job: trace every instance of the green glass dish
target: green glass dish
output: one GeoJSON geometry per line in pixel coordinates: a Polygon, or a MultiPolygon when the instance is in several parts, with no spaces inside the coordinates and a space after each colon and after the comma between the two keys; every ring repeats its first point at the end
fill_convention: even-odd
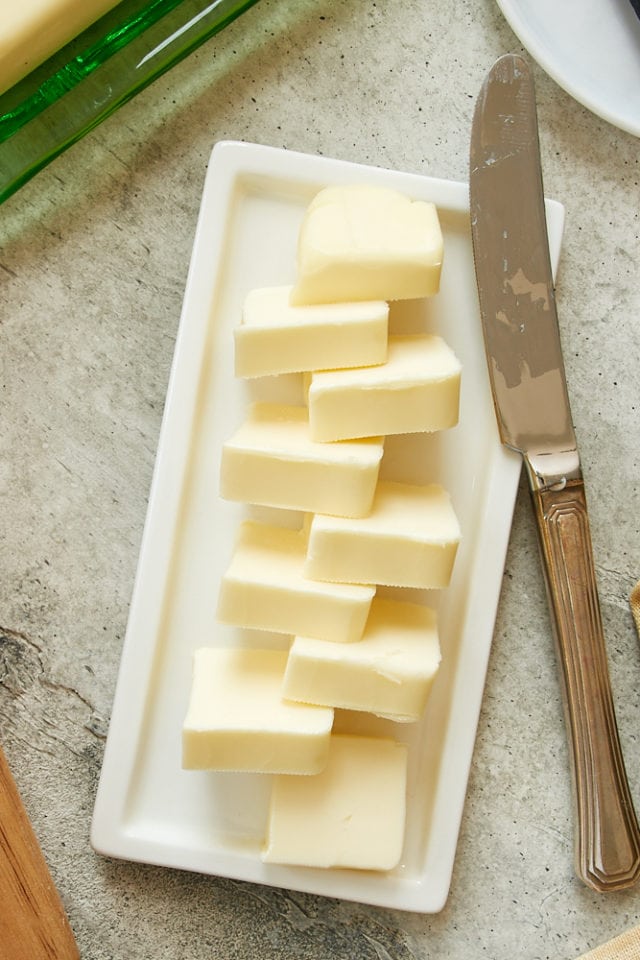
{"type": "Polygon", "coordinates": [[[0,204],[54,158],[205,41],[222,29],[259,0],[124,0],[20,82],[0,96],[0,204]]]}

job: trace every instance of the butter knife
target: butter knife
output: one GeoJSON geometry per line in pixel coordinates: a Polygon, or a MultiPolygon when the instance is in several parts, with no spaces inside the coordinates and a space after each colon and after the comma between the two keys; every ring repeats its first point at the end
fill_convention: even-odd
{"type": "Polygon", "coordinates": [[[473,119],[470,156],[470,215],[477,283],[490,380],[501,439],[506,446],[522,454],[530,487],[559,662],[571,759],[575,816],[575,863],[577,875],[589,886],[601,892],[630,887],[640,875],[640,834],[628,784],[614,710],[597,588],[583,477],[569,403],[556,310],[545,214],[534,85],[529,66],[521,56],[505,55],[495,62],[480,92],[473,119]]]}

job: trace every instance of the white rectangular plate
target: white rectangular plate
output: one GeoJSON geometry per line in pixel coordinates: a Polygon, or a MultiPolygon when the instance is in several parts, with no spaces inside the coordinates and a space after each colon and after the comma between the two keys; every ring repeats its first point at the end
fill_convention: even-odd
{"type": "MultiPolygon", "coordinates": [[[[92,846],[106,855],[414,911],[440,911],[448,895],[482,696],[521,461],[499,443],[486,369],[473,266],[466,185],[243,143],[221,143],[214,148],[207,176],[177,342],[140,557],[92,827],[92,846]],[[233,378],[233,328],[239,319],[244,296],[253,287],[291,283],[294,278],[297,235],[304,209],[317,191],[327,185],[361,182],[393,187],[413,198],[437,203],[446,245],[440,293],[430,301],[393,305],[390,322],[395,330],[428,330],[442,334],[463,362],[460,425],[441,434],[386,439],[383,475],[415,482],[439,481],[449,489],[464,534],[449,589],[420,597],[438,607],[443,661],[422,723],[392,724],[362,715],[338,714],[336,728],[389,733],[408,742],[410,751],[406,841],[401,864],[389,873],[283,867],[262,862],[260,854],[266,828],[270,781],[269,776],[185,771],[181,770],[181,727],[188,700],[193,648],[205,645],[256,642],[256,635],[215,624],[218,584],[230,558],[239,523],[248,509],[222,501],[217,492],[221,445],[243,419],[249,400],[259,396],[301,398],[300,377],[285,377],[250,383],[233,378]]],[[[558,261],[564,213],[559,203],[547,203],[552,262],[558,261]]],[[[283,643],[283,638],[258,636],[258,642],[283,643]]],[[[280,511],[287,523],[296,517],[280,511]]]]}

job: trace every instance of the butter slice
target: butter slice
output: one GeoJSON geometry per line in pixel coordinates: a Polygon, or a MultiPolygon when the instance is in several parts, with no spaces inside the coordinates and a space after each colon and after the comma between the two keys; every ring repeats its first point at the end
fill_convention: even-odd
{"type": "Polygon", "coordinates": [[[238,626],[293,635],[297,634],[342,642],[352,642],[361,639],[375,589],[372,585],[330,584],[307,579],[303,572],[306,550],[306,539],[303,532],[249,521],[241,525],[239,539],[230,565],[221,581],[217,614],[220,621],[238,626]]]}
{"type": "Polygon", "coordinates": [[[0,31],[0,94],[15,84],[119,2],[119,0],[5,0],[2,4],[2,27],[0,31]]]}
{"type": "Polygon", "coordinates": [[[201,648],[194,651],[192,688],[182,734],[183,768],[191,769],[301,774],[317,774],[326,764],[333,718],[332,709],[285,702],[281,696],[281,684],[287,656],[287,651],[232,648],[201,648]]]}
{"type": "Polygon", "coordinates": [[[236,376],[248,378],[289,373],[384,363],[386,359],[389,306],[383,301],[329,304],[325,305],[295,306],[290,304],[291,286],[254,289],[245,298],[242,322],[234,331],[236,376]]]}
{"type": "Polygon", "coordinates": [[[384,871],[393,869],[402,858],[406,813],[407,746],[389,739],[334,734],[331,738],[327,766],[315,777],[274,777],[271,799],[267,843],[262,857],[265,862],[325,868],[347,868],[384,871]]]}
{"type": "Polygon", "coordinates": [[[366,518],[352,519],[315,515],[310,526],[307,555],[304,570],[306,576],[317,580],[424,588],[440,588],[448,586],[460,538],[460,528],[448,494],[441,486],[435,484],[423,486],[398,483],[393,481],[379,481],[371,513],[366,518]]]}
{"type": "Polygon", "coordinates": [[[312,373],[308,394],[310,432],[314,440],[322,442],[362,437],[442,430],[455,426],[459,415],[461,364],[451,349],[442,338],[434,335],[399,335],[389,337],[387,362],[380,366],[312,373]]]}
{"type": "Polygon", "coordinates": [[[371,508],[383,450],[383,438],[365,439],[333,444],[317,443],[310,438],[307,408],[258,402],[251,407],[248,418],[231,439],[223,445],[220,475],[220,493],[223,498],[247,503],[352,517],[364,516],[371,508]]]}
{"type": "Polygon", "coordinates": [[[435,611],[423,605],[379,597],[374,597],[362,640],[358,643],[340,644],[304,637],[296,637],[290,650],[282,689],[285,699],[339,708],[368,712],[397,721],[408,722],[419,720],[423,714],[431,687],[439,666],[441,658],[435,611]]]}
{"type": "Polygon", "coordinates": [[[438,292],[443,254],[443,239],[436,208],[432,203],[411,200],[395,190],[362,184],[326,188],[318,193],[307,208],[299,233],[297,262],[298,274],[290,300],[296,305],[346,301],[411,299],[430,296],[438,292]]]}

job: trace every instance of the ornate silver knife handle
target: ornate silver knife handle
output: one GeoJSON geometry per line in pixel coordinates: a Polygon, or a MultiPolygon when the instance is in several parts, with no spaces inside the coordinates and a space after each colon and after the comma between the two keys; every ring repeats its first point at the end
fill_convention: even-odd
{"type": "Polygon", "coordinates": [[[600,893],[632,886],[640,875],[640,833],[629,789],[614,711],[596,580],[584,484],[581,475],[563,484],[544,486],[525,457],[538,529],[547,589],[563,682],[564,703],[572,760],[573,785],[578,827],[575,842],[576,871],[584,882],[600,893]]]}

